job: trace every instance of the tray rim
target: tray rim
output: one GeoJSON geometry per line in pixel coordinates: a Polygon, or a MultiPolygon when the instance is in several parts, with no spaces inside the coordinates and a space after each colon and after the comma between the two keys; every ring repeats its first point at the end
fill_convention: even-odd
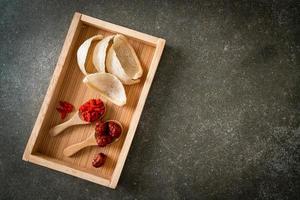
{"type": "Polygon", "coordinates": [[[118,25],[95,18],[76,12],[75,12],[60,54],[52,78],[50,82],[40,110],[23,154],[23,160],[74,176],[105,186],[115,189],[119,179],[129,151],[146,100],[164,48],[166,40],[137,31],[118,25]],[[147,44],[155,47],[155,49],[152,60],[150,64],[148,73],[146,78],[138,101],[130,122],[128,131],[121,150],[114,170],[110,179],[106,179],[71,167],[64,164],[57,159],[49,157],[45,155],[37,153],[33,153],[33,149],[47,112],[56,88],[58,85],[58,80],[62,73],[63,67],[67,61],[76,37],[79,32],[78,29],[82,24],[86,24],[112,32],[117,32],[141,41],[147,44]]]}

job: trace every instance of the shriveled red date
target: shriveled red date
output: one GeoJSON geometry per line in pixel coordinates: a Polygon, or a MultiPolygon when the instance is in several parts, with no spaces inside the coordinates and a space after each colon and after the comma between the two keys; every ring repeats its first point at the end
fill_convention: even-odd
{"type": "Polygon", "coordinates": [[[96,124],[95,131],[98,136],[103,135],[107,135],[108,129],[108,124],[106,123],[97,122],[96,124]]]}
{"type": "Polygon", "coordinates": [[[96,168],[98,168],[104,165],[105,162],[107,157],[104,153],[100,153],[96,155],[92,162],[92,165],[96,168]]]}
{"type": "Polygon", "coordinates": [[[106,122],[100,122],[96,123],[95,132],[95,136],[98,146],[103,147],[111,143],[116,139],[119,138],[122,132],[122,129],[119,124],[116,123],[112,121],[108,121],[106,122]]]}
{"type": "Polygon", "coordinates": [[[122,132],[122,130],[120,126],[118,126],[120,125],[111,121],[108,123],[109,134],[114,138],[119,138],[122,132]]]}
{"type": "Polygon", "coordinates": [[[109,135],[101,135],[96,137],[96,141],[99,147],[104,147],[109,144],[113,141],[113,138],[109,135]]]}

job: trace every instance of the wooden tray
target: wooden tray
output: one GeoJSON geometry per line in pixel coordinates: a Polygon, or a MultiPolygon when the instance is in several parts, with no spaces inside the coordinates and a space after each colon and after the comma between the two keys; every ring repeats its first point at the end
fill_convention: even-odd
{"type": "MultiPolygon", "coordinates": [[[[165,44],[165,40],[132,30],[84,15],[76,12],[72,21],[50,84],[40,111],[23,155],[23,160],[27,161],[75,176],[99,184],[112,188],[116,187],[130,147],[151,85],[165,44]],[[122,107],[116,106],[102,98],[106,102],[107,108],[106,118],[119,120],[123,125],[125,130],[119,141],[104,148],[94,147],[87,148],[81,151],[72,157],[67,157],[63,155],[63,149],[70,145],[77,143],[83,140],[90,134],[94,132],[95,124],[71,127],[61,134],[55,137],[49,136],[49,129],[61,122],[59,115],[55,109],[57,107],[59,100],[65,100],[72,103],[76,109],[83,103],[92,98],[101,97],[96,91],[91,89],[82,83],[83,75],[79,69],[76,58],[76,53],[79,46],[88,38],[96,34],[101,34],[105,36],[109,35],[119,33],[126,35],[133,46],[141,62],[144,72],[140,83],[130,86],[125,86],[127,97],[127,104],[122,107]],[[91,162],[95,154],[101,152],[103,152],[108,155],[108,159],[103,167],[97,169],[92,166],[91,162]]],[[[88,57],[88,68],[92,65],[88,57]]]]}

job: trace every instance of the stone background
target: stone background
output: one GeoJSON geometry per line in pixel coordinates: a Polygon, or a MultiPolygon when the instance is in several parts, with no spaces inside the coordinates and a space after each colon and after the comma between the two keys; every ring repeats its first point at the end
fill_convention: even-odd
{"type": "Polygon", "coordinates": [[[300,1],[219,1],[215,0],[185,1],[61,1],[18,1],[0,0],[0,74],[1,102],[0,149],[0,199],[257,199],[300,199],[300,166],[300,133],[297,129],[300,125],[300,67],[299,63],[300,43],[300,1]],[[167,44],[146,103],[132,146],[117,188],[113,190],[64,174],[22,161],[22,155],[45,94],[72,18],[75,11],[166,39],[167,44]]]}

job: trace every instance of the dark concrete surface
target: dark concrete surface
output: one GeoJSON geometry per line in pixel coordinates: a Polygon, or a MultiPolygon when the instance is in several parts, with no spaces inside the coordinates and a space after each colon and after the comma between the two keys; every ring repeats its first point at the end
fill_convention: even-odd
{"type": "Polygon", "coordinates": [[[300,1],[220,1],[214,0],[183,3],[183,1],[37,1],[6,1],[0,0],[0,26],[1,118],[0,135],[0,199],[300,199],[300,146],[300,131],[296,131],[300,124],[300,71],[299,59],[300,47],[299,38],[300,1]],[[46,91],[71,20],[75,10],[89,15],[163,38],[168,41],[156,75],[117,189],[113,190],[64,174],[22,161],[22,155],[46,91]]]}

